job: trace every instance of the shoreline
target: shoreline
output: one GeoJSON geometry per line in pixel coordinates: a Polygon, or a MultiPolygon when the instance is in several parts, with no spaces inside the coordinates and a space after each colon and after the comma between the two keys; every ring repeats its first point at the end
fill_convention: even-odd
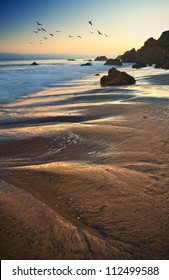
{"type": "MultiPolygon", "coordinates": [[[[89,114],[94,117],[86,122],[63,124],[41,125],[38,132],[38,126],[12,128],[8,127],[2,131],[9,135],[8,139],[0,142],[2,152],[0,166],[2,211],[0,220],[1,225],[1,259],[168,259],[169,230],[168,221],[169,212],[168,197],[169,136],[168,131],[169,120],[166,116],[169,111],[168,104],[161,99],[161,103],[146,103],[142,102],[111,104],[83,104],[76,108],[76,114],[83,116],[89,114]],[[7,231],[12,238],[6,236],[7,231]],[[13,132],[17,133],[11,138],[13,132]],[[94,118],[100,114],[100,118],[94,118]]],[[[68,113],[72,107],[68,107],[68,113]]]]}

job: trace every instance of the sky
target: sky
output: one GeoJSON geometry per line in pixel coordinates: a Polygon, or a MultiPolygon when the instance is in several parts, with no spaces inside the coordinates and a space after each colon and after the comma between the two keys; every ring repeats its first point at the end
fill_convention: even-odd
{"type": "Polygon", "coordinates": [[[74,55],[78,54],[93,55],[110,55],[114,56],[123,54],[124,52],[133,48],[139,49],[148,38],[152,37],[158,39],[163,31],[169,30],[169,0],[87,0],[1,0],[0,9],[0,53],[40,54],[70,54],[74,55]],[[39,28],[45,28],[47,32],[43,31],[35,32],[39,28]],[[38,27],[37,21],[43,25],[38,27]],[[99,29],[102,35],[97,34],[99,29]],[[88,23],[92,20],[92,26],[88,23]],[[54,36],[49,35],[51,32],[54,36]],[[46,41],[43,37],[47,37],[46,41]],[[71,39],[69,35],[73,36],[71,39]]]}

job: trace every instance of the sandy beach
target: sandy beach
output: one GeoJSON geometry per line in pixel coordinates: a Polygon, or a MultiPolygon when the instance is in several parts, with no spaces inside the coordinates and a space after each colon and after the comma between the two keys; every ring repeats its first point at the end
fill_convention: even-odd
{"type": "Polygon", "coordinates": [[[10,117],[0,122],[1,132],[0,148],[1,152],[0,165],[0,198],[1,202],[0,221],[0,253],[1,259],[169,259],[169,179],[168,175],[169,165],[169,104],[167,98],[138,97],[132,98],[129,86],[123,94],[123,88],[119,89],[121,93],[116,94],[114,89],[89,90],[87,94],[79,94],[72,96],[56,97],[57,101],[53,103],[54,89],[25,97],[3,107],[10,117]],[[36,115],[34,111],[34,102],[36,102],[36,115]]]}

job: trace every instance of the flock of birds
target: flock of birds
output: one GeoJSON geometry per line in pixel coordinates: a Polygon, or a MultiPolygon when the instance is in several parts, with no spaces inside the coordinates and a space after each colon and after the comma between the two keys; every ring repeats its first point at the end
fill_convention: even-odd
{"type": "MultiPolygon", "coordinates": [[[[54,34],[53,33],[49,33],[43,26],[43,24],[38,22],[39,21],[36,21],[37,25],[36,30],[32,31],[37,34],[37,33],[41,32],[45,34],[45,33],[52,37],[54,37],[54,34]]],[[[97,29],[97,34],[100,35],[107,37],[110,36],[104,33],[102,33],[98,30],[97,29]]],[[[69,39],[70,38],[77,37],[81,39],[82,39],[82,36],[80,35],[73,36],[73,35],[68,34],[69,39]]],[[[40,44],[44,43],[43,42],[43,40],[45,40],[49,39],[48,37],[44,36],[43,36],[41,40],[40,38],[40,44]]],[[[88,21],[88,22],[92,27],[93,25],[92,21],[88,21]]],[[[62,31],[60,30],[56,30],[54,31],[58,33],[62,31]]],[[[96,33],[94,31],[90,31],[91,35],[92,34],[96,33]]],[[[31,41],[30,44],[33,44],[31,41]]]]}

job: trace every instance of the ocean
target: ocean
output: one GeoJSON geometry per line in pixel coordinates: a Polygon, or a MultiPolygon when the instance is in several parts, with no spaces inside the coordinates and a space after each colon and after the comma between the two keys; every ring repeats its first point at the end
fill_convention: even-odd
{"type": "MultiPolygon", "coordinates": [[[[84,58],[73,61],[68,61],[65,57],[64,59],[58,58],[60,59],[51,59],[37,60],[38,66],[31,66],[32,60],[0,60],[0,103],[12,102],[18,98],[30,94],[45,90],[51,88],[71,87],[86,86],[89,90],[91,85],[91,87],[100,88],[100,79],[101,75],[107,74],[107,70],[112,66],[105,66],[103,62],[92,61],[92,66],[86,66],[82,67],[81,64],[87,63],[84,58]],[[94,76],[98,73],[100,76],[94,76]]],[[[149,94],[157,95],[159,91],[158,88],[160,85],[160,96],[169,96],[165,89],[168,77],[164,75],[169,73],[169,71],[160,69],[156,69],[153,67],[149,67],[137,70],[130,68],[132,64],[126,63],[122,67],[114,66],[118,69],[126,72],[134,76],[136,80],[136,85],[132,86],[135,94],[142,93],[142,94],[146,93],[147,86],[150,89],[149,94]],[[157,80],[157,82],[153,83],[154,76],[161,75],[163,76],[157,80]]]]}

